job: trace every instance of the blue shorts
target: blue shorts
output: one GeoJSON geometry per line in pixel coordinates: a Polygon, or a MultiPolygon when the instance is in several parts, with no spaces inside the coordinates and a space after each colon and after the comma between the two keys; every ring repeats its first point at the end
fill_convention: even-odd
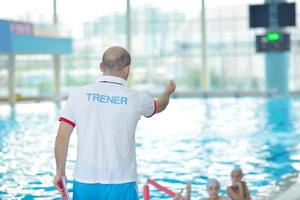
{"type": "Polygon", "coordinates": [[[74,180],[73,187],[73,200],[139,200],[138,193],[136,182],[127,183],[121,184],[90,184],[82,183],[75,181],[74,180]]]}

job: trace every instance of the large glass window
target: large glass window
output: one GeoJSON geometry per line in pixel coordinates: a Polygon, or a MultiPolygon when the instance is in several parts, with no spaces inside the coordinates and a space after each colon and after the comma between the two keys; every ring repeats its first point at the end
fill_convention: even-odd
{"type": "Polygon", "coordinates": [[[177,81],[178,91],[183,90],[196,90],[199,86],[199,69],[201,57],[199,53],[200,37],[200,32],[199,11],[201,7],[200,1],[196,1],[188,0],[183,2],[179,1],[175,2],[170,0],[162,1],[136,0],[131,0],[132,10],[132,35],[133,41],[132,45],[133,65],[133,83],[141,88],[147,88],[154,92],[159,91],[167,79],[173,78],[177,81]]]}
{"type": "Polygon", "coordinates": [[[8,78],[7,61],[7,56],[3,55],[0,55],[0,98],[3,98],[8,96],[8,78]]]}
{"type": "MultiPolygon", "coordinates": [[[[184,1],[131,0],[131,25],[132,81],[133,87],[147,90],[154,93],[161,91],[167,79],[174,78],[177,82],[177,91],[199,91],[202,74],[201,1],[188,0],[184,1]]],[[[57,1],[58,29],[50,25],[53,20],[52,5],[53,1],[39,2],[31,0],[26,2],[23,7],[18,6],[16,11],[17,15],[11,15],[13,4],[24,5],[17,0],[12,0],[13,3],[5,4],[6,8],[0,7],[0,18],[34,22],[35,34],[53,36],[53,32],[60,36],[73,36],[73,54],[61,56],[62,91],[64,95],[68,93],[72,87],[91,83],[95,81],[100,74],[99,65],[103,51],[110,46],[115,45],[127,47],[126,0],[116,0],[112,3],[105,4],[95,0],[77,1],[68,0],[62,1],[57,1]]],[[[206,31],[207,49],[208,91],[217,91],[227,90],[234,91],[265,91],[265,53],[255,53],[255,35],[265,33],[265,29],[250,29],[248,25],[248,4],[263,4],[265,0],[249,0],[245,1],[235,0],[226,1],[214,0],[206,0],[206,31]]],[[[24,56],[16,56],[17,93],[32,96],[36,95],[49,96],[53,94],[54,77],[52,56],[46,55],[24,56]]],[[[290,89],[294,91],[300,90],[299,71],[300,60],[297,55],[300,51],[300,31],[294,27],[290,27],[285,30],[291,34],[291,52],[289,53],[290,63],[289,69],[290,89]]],[[[0,96],[6,96],[8,74],[6,68],[6,56],[2,55],[0,59],[0,96]]],[[[299,3],[297,3],[297,13],[300,13],[299,3]]],[[[297,26],[300,22],[300,14],[297,18],[297,26]]]]}
{"type": "Polygon", "coordinates": [[[61,7],[58,9],[61,14],[66,10],[68,11],[64,18],[60,19],[65,23],[68,23],[72,28],[72,35],[74,39],[73,44],[73,54],[64,56],[62,58],[62,80],[63,86],[62,91],[63,95],[68,93],[72,87],[95,82],[101,73],[99,67],[101,61],[102,55],[106,48],[115,45],[123,46],[126,47],[126,1],[122,0],[114,0],[114,3],[104,3],[101,1],[94,1],[90,0],[82,1],[75,1],[67,0],[66,2],[60,1],[61,7]],[[73,7],[76,9],[69,11],[69,7],[73,7]]]}
{"type": "MultiPolygon", "coordinates": [[[[19,0],[12,0],[8,1],[2,2],[0,10],[0,19],[6,19],[18,21],[26,21],[38,23],[52,23],[53,4],[53,0],[40,1],[32,0],[21,1],[19,0]]],[[[56,1],[59,2],[61,1],[56,1]]]]}
{"type": "Polygon", "coordinates": [[[16,56],[16,60],[15,64],[16,70],[16,94],[25,97],[52,97],[54,93],[54,74],[52,58],[51,56],[39,55],[29,56],[25,56],[18,55],[20,56],[16,56]]]}

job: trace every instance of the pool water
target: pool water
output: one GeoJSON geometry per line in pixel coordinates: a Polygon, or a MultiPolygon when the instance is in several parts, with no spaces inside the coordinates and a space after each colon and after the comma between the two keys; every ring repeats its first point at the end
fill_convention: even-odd
{"type": "MultiPolygon", "coordinates": [[[[298,172],[300,168],[300,103],[299,99],[276,98],[272,99],[258,98],[213,98],[209,99],[172,99],[169,106],[165,112],[154,116],[150,119],[142,118],[138,125],[136,132],[136,140],[140,193],[142,197],[142,188],[148,176],[173,190],[178,191],[185,186],[186,180],[193,180],[192,197],[206,197],[206,183],[208,178],[217,178],[221,183],[221,193],[225,194],[226,186],[230,184],[230,172],[233,166],[237,164],[241,166],[245,174],[244,178],[248,185],[252,196],[263,196],[270,186],[278,183],[281,179],[298,172]]],[[[53,148],[58,124],[57,119],[61,108],[53,103],[21,103],[14,108],[4,105],[0,105],[0,199],[59,199],[59,195],[52,184],[55,168],[53,148]]],[[[76,134],[72,134],[67,164],[68,186],[72,194],[72,172],[75,164],[76,152],[76,134]]],[[[150,192],[152,199],[170,199],[168,196],[150,186],[150,192]]]]}

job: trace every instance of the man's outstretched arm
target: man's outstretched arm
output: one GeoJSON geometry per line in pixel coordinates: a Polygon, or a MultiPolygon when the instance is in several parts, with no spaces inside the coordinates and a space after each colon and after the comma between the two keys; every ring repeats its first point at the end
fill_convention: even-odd
{"type": "Polygon", "coordinates": [[[56,169],[56,174],[53,181],[54,184],[59,191],[62,192],[62,188],[60,187],[59,182],[62,176],[65,176],[65,168],[67,155],[70,137],[74,127],[69,124],[62,121],[60,124],[56,138],[55,145],[55,149],[56,169]]]}
{"type": "Polygon", "coordinates": [[[163,93],[157,98],[156,103],[156,107],[157,105],[156,112],[154,113],[159,113],[163,111],[167,106],[168,105],[171,94],[175,91],[176,87],[176,85],[175,81],[171,80],[167,85],[163,93]]]}

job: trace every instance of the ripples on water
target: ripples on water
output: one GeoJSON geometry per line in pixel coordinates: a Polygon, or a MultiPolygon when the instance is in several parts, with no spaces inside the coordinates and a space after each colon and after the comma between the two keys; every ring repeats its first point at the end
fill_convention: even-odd
{"type": "MultiPolygon", "coordinates": [[[[282,178],[300,170],[299,120],[300,116],[300,105],[299,100],[251,98],[219,98],[217,99],[178,99],[172,100],[166,112],[157,115],[150,119],[142,119],[138,125],[136,140],[140,193],[146,178],[150,177],[169,187],[170,189],[178,191],[185,186],[187,180],[193,180],[193,197],[199,197],[206,196],[205,185],[208,178],[216,178],[220,181],[222,186],[221,193],[225,194],[226,187],[230,182],[230,172],[234,164],[239,164],[244,171],[246,180],[253,196],[259,194],[263,196],[264,191],[282,178]]],[[[35,103],[33,104],[18,104],[14,110],[5,105],[0,105],[0,199],[59,199],[57,192],[52,185],[52,180],[55,170],[55,165],[53,149],[58,124],[57,120],[59,109],[53,103],[35,103]]],[[[76,135],[74,134],[71,139],[67,167],[67,175],[71,180],[76,156],[76,135]]],[[[169,198],[151,187],[151,196],[155,199],[169,198]]],[[[68,186],[71,192],[72,185],[69,179],[68,186]]]]}

